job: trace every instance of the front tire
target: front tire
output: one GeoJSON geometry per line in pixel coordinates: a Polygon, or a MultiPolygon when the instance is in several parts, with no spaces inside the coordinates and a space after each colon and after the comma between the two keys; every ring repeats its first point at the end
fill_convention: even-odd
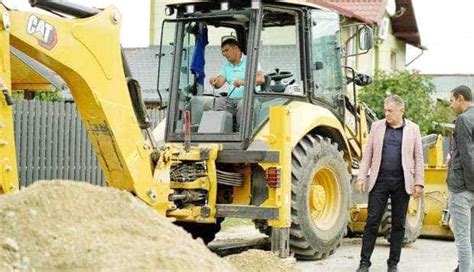
{"type": "Polygon", "coordinates": [[[292,178],[291,211],[290,248],[298,259],[315,260],[324,258],[332,254],[340,244],[347,230],[349,215],[350,191],[350,178],[347,165],[343,158],[342,153],[338,151],[337,145],[332,143],[329,139],[318,136],[307,135],[297,144],[292,153],[292,178]]]}

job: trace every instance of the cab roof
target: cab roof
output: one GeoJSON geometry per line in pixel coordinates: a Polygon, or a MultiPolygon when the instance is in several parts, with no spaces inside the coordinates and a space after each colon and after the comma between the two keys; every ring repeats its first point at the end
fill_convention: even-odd
{"type": "MultiPolygon", "coordinates": [[[[234,0],[230,1],[228,0],[223,1],[215,0],[165,0],[165,5],[172,7],[178,7],[188,5],[218,5],[222,2],[226,2],[230,4],[230,6],[249,7],[251,6],[251,0],[234,0]]],[[[301,6],[305,6],[323,9],[327,8],[334,7],[334,5],[330,4],[323,0],[261,0],[260,3],[274,4],[283,3],[293,5],[301,6]]]]}
{"type": "MultiPolygon", "coordinates": [[[[355,19],[361,22],[372,24],[363,17],[355,13],[351,10],[341,7],[330,2],[325,0],[261,0],[261,3],[278,5],[278,4],[309,7],[314,8],[325,10],[331,10],[344,15],[355,19]]],[[[219,7],[221,2],[227,2],[231,6],[246,7],[250,7],[252,0],[231,0],[233,1],[225,0],[165,0],[165,5],[171,7],[177,8],[189,5],[201,6],[214,6],[219,7]]]]}

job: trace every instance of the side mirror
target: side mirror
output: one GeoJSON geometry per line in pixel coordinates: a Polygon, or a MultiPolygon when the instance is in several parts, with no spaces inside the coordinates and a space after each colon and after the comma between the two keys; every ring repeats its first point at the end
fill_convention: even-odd
{"type": "Polygon", "coordinates": [[[373,46],[373,29],[367,26],[363,26],[358,32],[359,39],[359,48],[362,50],[366,51],[372,48],[373,46]]]}
{"type": "Polygon", "coordinates": [[[357,74],[355,78],[353,79],[355,84],[359,86],[364,86],[368,85],[372,83],[372,78],[370,76],[363,74],[357,74]]]}

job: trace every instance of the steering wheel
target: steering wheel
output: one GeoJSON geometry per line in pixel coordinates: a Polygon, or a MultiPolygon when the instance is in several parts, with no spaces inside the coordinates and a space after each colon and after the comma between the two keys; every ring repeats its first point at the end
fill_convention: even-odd
{"type": "Polygon", "coordinates": [[[278,81],[282,81],[280,80],[285,79],[293,76],[293,74],[291,72],[287,71],[280,71],[280,69],[276,67],[275,72],[274,72],[267,74],[271,79],[271,80],[278,81]]]}

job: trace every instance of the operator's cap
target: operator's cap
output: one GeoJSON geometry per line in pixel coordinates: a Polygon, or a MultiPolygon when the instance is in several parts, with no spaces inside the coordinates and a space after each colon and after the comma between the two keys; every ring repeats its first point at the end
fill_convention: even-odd
{"type": "Polygon", "coordinates": [[[231,34],[232,35],[225,35],[221,37],[221,47],[224,43],[228,43],[238,45],[238,42],[237,37],[231,34]]]}
{"type": "Polygon", "coordinates": [[[237,42],[238,41],[236,36],[235,36],[232,34],[228,35],[225,35],[221,37],[221,42],[223,42],[229,40],[233,40],[237,42]]]}

